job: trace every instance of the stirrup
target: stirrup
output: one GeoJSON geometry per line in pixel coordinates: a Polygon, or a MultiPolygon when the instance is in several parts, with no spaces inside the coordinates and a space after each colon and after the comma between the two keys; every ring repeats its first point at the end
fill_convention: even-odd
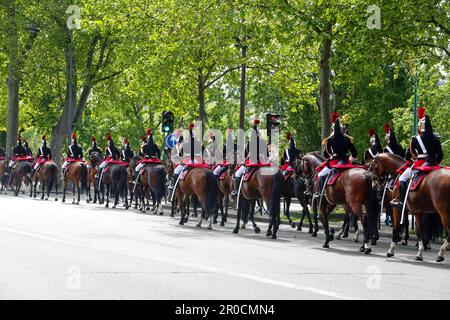
{"type": "Polygon", "coordinates": [[[398,200],[394,199],[390,201],[391,206],[394,207],[402,209],[404,204],[398,200]]]}

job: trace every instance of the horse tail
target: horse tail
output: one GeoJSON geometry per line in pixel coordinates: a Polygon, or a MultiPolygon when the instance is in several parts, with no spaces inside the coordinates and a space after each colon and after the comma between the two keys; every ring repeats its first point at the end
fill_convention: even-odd
{"type": "Polygon", "coordinates": [[[58,168],[55,163],[55,165],[50,165],[48,168],[48,176],[47,189],[50,193],[56,180],[58,175],[58,168]]]}
{"type": "Polygon", "coordinates": [[[370,230],[376,230],[377,219],[379,211],[379,205],[377,195],[375,190],[373,190],[372,185],[372,181],[371,174],[367,172],[365,174],[366,185],[367,199],[366,206],[367,204],[366,212],[367,210],[368,220],[370,224],[370,230]]]}
{"type": "Polygon", "coordinates": [[[81,193],[87,192],[88,182],[88,171],[87,167],[83,162],[80,166],[81,170],[80,176],[81,188],[81,193]]]}
{"type": "Polygon", "coordinates": [[[280,202],[281,204],[280,198],[281,200],[282,179],[283,179],[280,171],[277,172],[277,173],[273,175],[271,195],[270,196],[270,204],[268,209],[271,215],[275,214],[277,215],[277,217],[280,212],[280,202]]]}
{"type": "Polygon", "coordinates": [[[213,172],[208,170],[206,173],[207,192],[206,203],[205,207],[207,218],[211,215],[213,215],[216,213],[216,209],[218,205],[219,185],[218,187],[217,179],[213,172]]]}
{"type": "Polygon", "coordinates": [[[166,191],[165,186],[166,182],[165,173],[163,168],[159,166],[155,168],[156,177],[157,177],[156,185],[154,187],[151,183],[151,179],[150,175],[147,176],[148,182],[148,184],[152,186],[152,190],[155,196],[156,203],[160,203],[162,198],[165,196],[166,191]]]}
{"type": "Polygon", "coordinates": [[[118,184],[119,191],[118,189],[119,195],[127,197],[128,195],[126,194],[127,186],[128,180],[127,182],[127,177],[128,177],[126,168],[122,166],[121,165],[119,170],[120,170],[119,185],[118,184]]]}

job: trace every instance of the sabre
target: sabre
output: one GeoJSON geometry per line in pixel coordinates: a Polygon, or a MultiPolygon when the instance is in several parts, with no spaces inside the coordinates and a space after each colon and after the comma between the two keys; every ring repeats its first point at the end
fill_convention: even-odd
{"type": "MultiPolygon", "coordinates": [[[[242,177],[239,185],[237,197],[236,206],[236,210],[238,210],[239,205],[239,201],[241,189],[242,184],[244,179],[243,179],[244,177],[242,177]]],[[[244,176],[245,176],[246,173],[244,173],[244,176]]]]}
{"type": "Polygon", "coordinates": [[[176,182],[175,183],[172,193],[171,197],[170,202],[174,202],[173,201],[175,195],[175,191],[176,189],[180,178],[183,173],[183,171],[178,177],[176,182]]]}
{"type": "Polygon", "coordinates": [[[390,175],[385,185],[383,193],[381,202],[380,215],[381,216],[383,212],[384,199],[385,199],[386,192],[390,183],[391,176],[390,178],[390,175]]]}
{"type": "Polygon", "coordinates": [[[412,185],[413,179],[414,179],[416,175],[413,175],[411,178],[407,188],[404,202],[402,210],[402,212],[400,224],[403,224],[404,219],[404,215],[406,206],[409,193],[411,185],[412,185]]]}

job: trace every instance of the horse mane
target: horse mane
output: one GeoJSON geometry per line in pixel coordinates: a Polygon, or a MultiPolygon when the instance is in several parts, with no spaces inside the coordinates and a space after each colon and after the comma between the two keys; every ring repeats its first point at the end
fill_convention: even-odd
{"type": "Polygon", "coordinates": [[[318,151],[314,151],[306,154],[302,157],[304,159],[311,164],[315,166],[317,166],[321,164],[325,159],[318,151]]]}

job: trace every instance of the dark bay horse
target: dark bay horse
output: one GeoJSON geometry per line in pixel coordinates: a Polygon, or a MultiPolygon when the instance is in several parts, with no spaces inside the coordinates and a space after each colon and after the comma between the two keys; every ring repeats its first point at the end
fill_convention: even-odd
{"type": "MultiPolygon", "coordinates": [[[[372,231],[376,223],[375,219],[378,213],[378,202],[376,193],[372,188],[371,174],[367,172],[365,168],[351,168],[343,171],[337,179],[333,186],[325,186],[323,196],[319,203],[318,207],[320,211],[320,216],[324,229],[326,238],[323,247],[328,248],[329,242],[333,240],[334,236],[330,231],[328,220],[329,214],[338,204],[350,209],[353,214],[358,218],[362,218],[361,220],[363,227],[364,240],[360,250],[366,254],[371,253],[370,243],[370,239],[373,233],[372,231]],[[365,208],[365,213],[363,213],[363,205],[365,208]]],[[[318,187],[316,183],[316,191],[319,192],[318,187]]]]}
{"type": "Polygon", "coordinates": [[[98,174],[99,172],[99,165],[103,157],[101,153],[95,151],[90,154],[89,158],[88,171],[87,195],[88,199],[87,201],[90,202],[97,203],[97,199],[100,203],[99,180],[98,174]],[[94,198],[92,198],[91,187],[95,188],[94,189],[94,198]]]}
{"type": "MultiPolygon", "coordinates": [[[[413,191],[409,192],[406,201],[408,211],[415,215],[416,227],[416,232],[419,244],[416,260],[422,261],[424,248],[423,241],[423,216],[426,214],[438,213],[443,226],[447,233],[447,238],[440,248],[436,261],[440,262],[444,260],[444,255],[449,246],[450,238],[450,230],[449,226],[450,222],[450,169],[443,168],[430,171],[423,179],[420,185],[413,191]]],[[[391,154],[383,153],[376,156],[371,167],[373,180],[374,185],[381,186],[386,182],[388,176],[396,174],[396,171],[406,163],[402,158],[391,154]]],[[[397,208],[393,208],[393,236],[390,248],[387,254],[388,258],[394,256],[395,245],[400,239],[399,235],[402,210],[397,208]]],[[[398,188],[394,188],[394,198],[398,193],[398,188]]]]}
{"type": "Polygon", "coordinates": [[[12,172],[11,175],[10,185],[13,187],[15,197],[16,196],[18,196],[22,183],[24,182],[28,185],[32,186],[31,176],[32,168],[32,164],[30,161],[26,160],[21,160],[16,162],[15,167],[12,172]]]}
{"type": "MultiPolygon", "coordinates": [[[[196,196],[202,207],[205,217],[209,222],[208,229],[212,229],[212,223],[218,204],[219,187],[218,186],[217,180],[213,173],[209,168],[203,167],[193,167],[187,172],[183,180],[180,179],[176,188],[176,193],[181,213],[180,225],[184,225],[185,221],[185,216],[188,215],[187,204],[190,196],[196,196]]],[[[203,214],[199,214],[198,217],[197,227],[201,227],[203,216],[203,214]]]]}
{"type": "Polygon", "coordinates": [[[58,168],[55,162],[50,160],[43,163],[33,177],[34,182],[34,186],[31,188],[30,197],[33,196],[35,199],[37,195],[37,187],[38,181],[42,187],[42,191],[41,200],[46,199],[44,200],[48,200],[53,186],[55,186],[56,195],[55,200],[56,202],[58,199],[58,189],[57,185],[58,173],[58,168]],[[45,189],[47,189],[47,195],[45,198],[45,189]]]}
{"type": "Polygon", "coordinates": [[[112,208],[115,209],[118,205],[120,196],[124,196],[125,202],[125,208],[127,211],[129,207],[128,202],[128,175],[126,167],[120,164],[116,163],[108,164],[103,170],[101,181],[98,182],[106,187],[100,186],[101,198],[102,198],[101,203],[104,203],[104,198],[106,193],[106,203],[105,207],[108,208],[109,207],[110,197],[114,194],[114,202],[112,208]]]}
{"type": "Polygon", "coordinates": [[[87,180],[88,176],[87,167],[85,163],[81,161],[76,161],[78,162],[73,162],[69,164],[69,166],[66,170],[64,178],[63,193],[63,197],[62,202],[65,202],[65,199],[68,179],[72,182],[73,186],[72,188],[73,194],[73,199],[72,204],[79,204],[80,200],[81,193],[87,190],[87,180]],[[75,194],[76,190],[78,195],[76,202],[75,198],[75,194]]]}
{"type": "Polygon", "coordinates": [[[5,176],[5,172],[7,171],[7,167],[9,162],[7,159],[0,159],[0,185],[1,185],[0,189],[0,193],[6,193],[8,178],[9,177],[5,176]]]}
{"type": "Polygon", "coordinates": [[[219,176],[219,190],[220,188],[219,197],[219,209],[221,213],[222,220],[221,221],[220,226],[224,226],[228,216],[228,212],[230,200],[230,195],[234,189],[235,182],[232,177],[233,172],[229,166],[222,180],[219,176]]]}
{"type": "Polygon", "coordinates": [[[157,164],[149,163],[144,166],[142,174],[140,176],[140,182],[142,185],[141,201],[142,205],[142,212],[145,213],[146,211],[145,198],[146,195],[151,195],[153,202],[153,206],[151,210],[154,214],[158,214],[163,215],[164,213],[162,207],[161,201],[166,194],[166,173],[164,168],[162,164],[157,164]]]}
{"type": "Polygon", "coordinates": [[[238,194],[238,204],[237,221],[236,228],[232,231],[238,234],[241,216],[241,210],[238,209],[241,205],[240,198],[243,197],[247,200],[255,201],[261,198],[265,204],[271,217],[268,229],[265,236],[270,236],[274,239],[276,239],[280,221],[280,199],[282,190],[282,176],[278,168],[272,167],[258,167],[248,180],[246,182],[243,175],[239,189],[242,194],[238,194]]]}

